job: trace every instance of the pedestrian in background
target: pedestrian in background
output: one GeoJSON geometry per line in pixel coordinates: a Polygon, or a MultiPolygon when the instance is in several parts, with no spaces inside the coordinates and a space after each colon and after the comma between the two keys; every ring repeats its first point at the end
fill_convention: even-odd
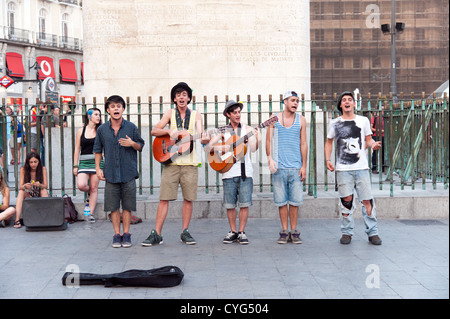
{"type": "MultiPolygon", "coordinates": [[[[95,222],[94,214],[98,197],[98,186],[100,181],[96,173],[95,156],[93,150],[98,127],[102,124],[100,108],[90,108],[86,113],[84,117],[84,126],[77,131],[76,136],[73,160],[73,173],[77,178],[77,185],[80,191],[87,193],[87,198],[85,203],[84,216],[85,220],[92,222],[95,222]]],[[[104,165],[103,159],[101,159],[100,165],[100,169],[103,169],[104,165]]]]}

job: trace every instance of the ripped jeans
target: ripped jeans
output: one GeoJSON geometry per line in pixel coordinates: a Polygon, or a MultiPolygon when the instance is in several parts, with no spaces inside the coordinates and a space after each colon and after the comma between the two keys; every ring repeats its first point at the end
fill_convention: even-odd
{"type": "Polygon", "coordinates": [[[340,171],[336,171],[339,196],[340,198],[339,203],[341,219],[341,230],[343,234],[349,235],[353,235],[354,223],[354,217],[353,215],[355,207],[354,192],[355,188],[359,200],[362,206],[362,214],[365,226],[365,231],[369,237],[371,236],[378,235],[377,221],[376,216],[376,208],[371,189],[369,170],[340,171]],[[366,207],[362,203],[363,200],[370,200],[372,207],[371,217],[367,215],[366,207]],[[351,203],[351,208],[345,207],[342,202],[342,198],[348,197],[348,196],[352,195],[353,199],[351,203]],[[348,216],[344,216],[344,214],[348,214],[348,216]]]}

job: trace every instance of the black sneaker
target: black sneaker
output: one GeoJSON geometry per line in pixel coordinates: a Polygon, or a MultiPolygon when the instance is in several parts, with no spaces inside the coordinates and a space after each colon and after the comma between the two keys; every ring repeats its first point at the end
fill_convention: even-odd
{"type": "Polygon", "coordinates": [[[118,248],[122,247],[122,236],[119,234],[115,234],[113,237],[112,247],[114,248],[118,248]]]}
{"type": "Polygon", "coordinates": [[[237,241],[238,237],[238,233],[236,232],[230,231],[223,240],[223,243],[226,244],[230,244],[234,242],[235,241],[237,241]]]}
{"type": "Polygon", "coordinates": [[[186,244],[189,245],[195,245],[196,243],[195,239],[192,236],[187,228],[183,230],[180,236],[181,241],[186,244]]]}
{"type": "Polygon", "coordinates": [[[244,245],[248,244],[249,242],[247,237],[245,233],[246,232],[239,232],[238,234],[238,238],[239,244],[244,245]]]}
{"type": "Polygon", "coordinates": [[[123,233],[122,238],[122,247],[127,248],[131,247],[132,245],[131,238],[131,234],[129,233],[123,233]]]}

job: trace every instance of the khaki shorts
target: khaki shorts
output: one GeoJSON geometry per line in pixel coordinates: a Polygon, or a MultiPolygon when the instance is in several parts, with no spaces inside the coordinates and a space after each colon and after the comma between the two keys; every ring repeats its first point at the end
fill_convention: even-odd
{"type": "Polygon", "coordinates": [[[159,200],[166,200],[171,201],[177,199],[178,191],[178,185],[181,185],[183,199],[190,201],[195,201],[197,198],[198,166],[164,165],[161,180],[160,196],[159,200]]]}

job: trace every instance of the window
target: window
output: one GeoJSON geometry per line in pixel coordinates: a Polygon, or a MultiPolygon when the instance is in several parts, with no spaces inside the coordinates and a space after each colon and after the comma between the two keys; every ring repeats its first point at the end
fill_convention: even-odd
{"type": "Polygon", "coordinates": [[[322,29],[317,29],[319,30],[315,30],[315,41],[321,42],[324,41],[324,30],[322,29]]]}
{"type": "Polygon", "coordinates": [[[9,2],[8,4],[7,21],[9,29],[11,34],[14,34],[14,27],[15,9],[15,5],[13,2],[9,2]]]}
{"type": "Polygon", "coordinates": [[[353,40],[356,41],[361,41],[361,29],[354,29],[353,32],[353,40]]]}
{"type": "Polygon", "coordinates": [[[372,60],[372,67],[375,68],[380,68],[381,66],[381,58],[379,57],[374,57],[372,60]]]}
{"type": "Polygon", "coordinates": [[[63,43],[68,43],[68,29],[69,15],[66,13],[62,15],[62,36],[61,38],[63,43]]]}
{"type": "Polygon", "coordinates": [[[425,59],[423,55],[419,56],[416,56],[416,62],[415,64],[417,68],[423,68],[425,65],[425,59]]]}
{"type": "Polygon", "coordinates": [[[39,12],[39,39],[45,40],[46,26],[46,11],[43,9],[42,8],[39,12]]]}
{"type": "Polygon", "coordinates": [[[335,29],[334,32],[334,40],[337,42],[341,42],[343,39],[343,30],[341,29],[335,29]]]}
{"type": "Polygon", "coordinates": [[[332,60],[334,60],[334,67],[335,69],[339,69],[343,68],[343,61],[342,57],[336,57],[332,60]]]}
{"type": "Polygon", "coordinates": [[[425,40],[425,29],[421,28],[417,28],[415,31],[415,40],[425,40]]]}
{"type": "Polygon", "coordinates": [[[315,69],[323,69],[324,67],[324,59],[322,57],[318,57],[314,59],[315,64],[314,62],[315,69]]]}

